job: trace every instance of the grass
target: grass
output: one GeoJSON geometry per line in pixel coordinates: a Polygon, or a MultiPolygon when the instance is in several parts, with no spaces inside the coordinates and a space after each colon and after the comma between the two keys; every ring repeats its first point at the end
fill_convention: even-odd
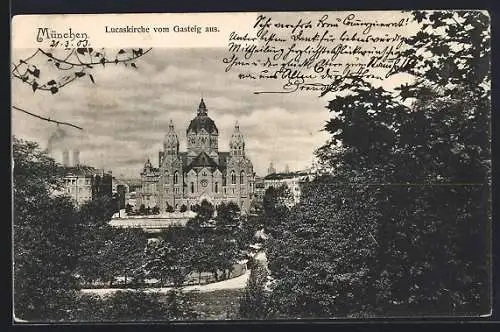
{"type": "Polygon", "coordinates": [[[239,301],[241,295],[244,289],[233,289],[231,290],[219,290],[208,292],[193,292],[188,294],[191,303],[198,314],[198,320],[231,320],[238,319],[239,301]]]}

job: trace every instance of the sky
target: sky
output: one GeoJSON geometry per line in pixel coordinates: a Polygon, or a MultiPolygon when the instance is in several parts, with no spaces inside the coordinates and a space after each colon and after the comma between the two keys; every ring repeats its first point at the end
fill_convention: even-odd
{"type": "MultiPolygon", "coordinates": [[[[111,170],[116,177],[138,178],[145,162],[149,158],[154,165],[158,165],[158,154],[171,119],[179,136],[181,152],[186,150],[186,128],[195,115],[202,96],[208,109],[208,114],[215,122],[219,130],[219,151],[227,151],[236,120],[245,137],[247,155],[253,163],[255,172],[261,176],[266,174],[271,161],[279,172],[287,167],[291,170],[302,170],[311,166],[315,150],[323,145],[329,138],[329,134],[322,130],[327,120],[333,116],[326,108],[328,96],[320,97],[318,92],[308,92],[284,94],[254,94],[253,91],[275,91],[281,86],[262,81],[240,80],[235,72],[226,73],[222,59],[227,56],[227,48],[155,48],[136,61],[137,69],[120,65],[98,66],[87,71],[93,75],[95,84],[86,76],[64,87],[56,94],[33,90],[18,79],[12,79],[12,105],[49,118],[69,122],[83,128],[83,131],[64,126],[59,127],[65,131],[65,143],[80,151],[80,161],[87,165],[111,170]]],[[[46,148],[49,137],[58,129],[55,124],[40,120],[20,112],[12,111],[12,134],[20,138],[38,142],[42,148],[46,148]]],[[[38,55],[29,61],[41,69],[40,80],[44,81],[61,76],[61,72],[54,69],[43,55],[38,55]]],[[[12,49],[12,59],[13,63],[32,54],[35,49],[12,49]]],[[[393,12],[381,12],[376,15],[377,20],[395,20],[393,12]]],[[[391,78],[384,83],[386,88],[401,83],[399,78],[391,78]]],[[[382,29],[372,33],[384,35],[387,31],[382,29]]],[[[373,13],[360,14],[372,19],[373,13]]],[[[410,32],[410,27],[404,27],[405,32],[410,32]]],[[[57,155],[55,159],[61,161],[61,156],[57,155]]]]}
{"type": "MultiPolygon", "coordinates": [[[[219,130],[219,151],[227,151],[236,120],[245,137],[247,155],[252,160],[257,175],[265,175],[271,160],[279,171],[288,165],[291,170],[299,170],[311,166],[314,150],[322,145],[328,138],[328,134],[321,130],[330,115],[326,109],[327,100],[311,94],[253,94],[256,88],[255,83],[239,79],[232,73],[225,73],[221,59],[226,55],[226,49],[168,49],[156,48],[137,61],[137,70],[119,65],[111,65],[93,70],[94,84],[87,78],[69,84],[54,95],[40,91],[34,93],[29,86],[16,79],[12,82],[12,104],[45,117],[70,122],[85,129],[81,131],[65,126],[60,126],[65,132],[72,147],[80,149],[80,161],[91,166],[108,168],[117,176],[138,177],[144,163],[149,157],[155,165],[171,118],[180,140],[180,151],[186,150],[186,128],[195,116],[200,99],[204,98],[210,116],[215,122],[219,130]]],[[[12,115],[12,134],[17,137],[38,142],[43,149],[58,126],[15,111],[12,115]]],[[[18,50],[13,58],[24,56],[34,50],[18,50]]]]}

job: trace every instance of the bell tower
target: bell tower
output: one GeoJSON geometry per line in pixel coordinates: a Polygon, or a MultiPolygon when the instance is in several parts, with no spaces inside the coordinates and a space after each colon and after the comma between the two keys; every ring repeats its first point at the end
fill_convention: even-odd
{"type": "Polygon", "coordinates": [[[238,122],[236,120],[233,133],[230,142],[230,147],[231,151],[230,152],[232,157],[244,157],[245,155],[245,146],[244,137],[240,130],[238,122]]]}
{"type": "Polygon", "coordinates": [[[178,137],[175,131],[174,125],[172,120],[170,120],[169,127],[169,129],[165,136],[164,143],[164,157],[168,157],[170,156],[177,157],[177,156],[179,152],[179,142],[178,137]]]}

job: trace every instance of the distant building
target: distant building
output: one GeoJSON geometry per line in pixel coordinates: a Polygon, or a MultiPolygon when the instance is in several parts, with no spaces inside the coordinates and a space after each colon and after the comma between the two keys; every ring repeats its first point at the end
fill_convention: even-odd
{"type": "Polygon", "coordinates": [[[72,198],[76,206],[80,206],[84,203],[98,197],[106,196],[112,198],[112,176],[110,172],[99,171],[92,167],[79,165],[75,167],[68,167],[65,175],[63,179],[63,188],[60,194],[64,194],[72,198]]]}
{"type": "Polygon", "coordinates": [[[258,199],[262,200],[264,197],[265,191],[264,178],[260,177],[256,177],[255,182],[255,186],[254,195],[256,199],[258,199]]]}
{"type": "Polygon", "coordinates": [[[302,191],[302,187],[304,183],[308,182],[312,179],[312,175],[308,172],[304,171],[296,171],[298,172],[278,173],[270,174],[264,177],[263,181],[264,193],[268,188],[272,187],[277,188],[285,184],[290,190],[293,196],[295,203],[299,202],[302,191]]]}
{"type": "Polygon", "coordinates": [[[269,174],[273,174],[276,173],[276,170],[273,164],[273,162],[270,162],[270,164],[267,171],[268,176],[269,174]]]}

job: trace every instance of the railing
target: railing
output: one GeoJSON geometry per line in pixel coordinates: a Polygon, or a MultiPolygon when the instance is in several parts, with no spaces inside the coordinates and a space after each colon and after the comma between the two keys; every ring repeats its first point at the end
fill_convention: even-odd
{"type": "Polygon", "coordinates": [[[145,228],[166,228],[172,226],[184,226],[190,218],[160,218],[155,218],[122,218],[112,219],[109,224],[112,226],[117,227],[145,228]]]}

